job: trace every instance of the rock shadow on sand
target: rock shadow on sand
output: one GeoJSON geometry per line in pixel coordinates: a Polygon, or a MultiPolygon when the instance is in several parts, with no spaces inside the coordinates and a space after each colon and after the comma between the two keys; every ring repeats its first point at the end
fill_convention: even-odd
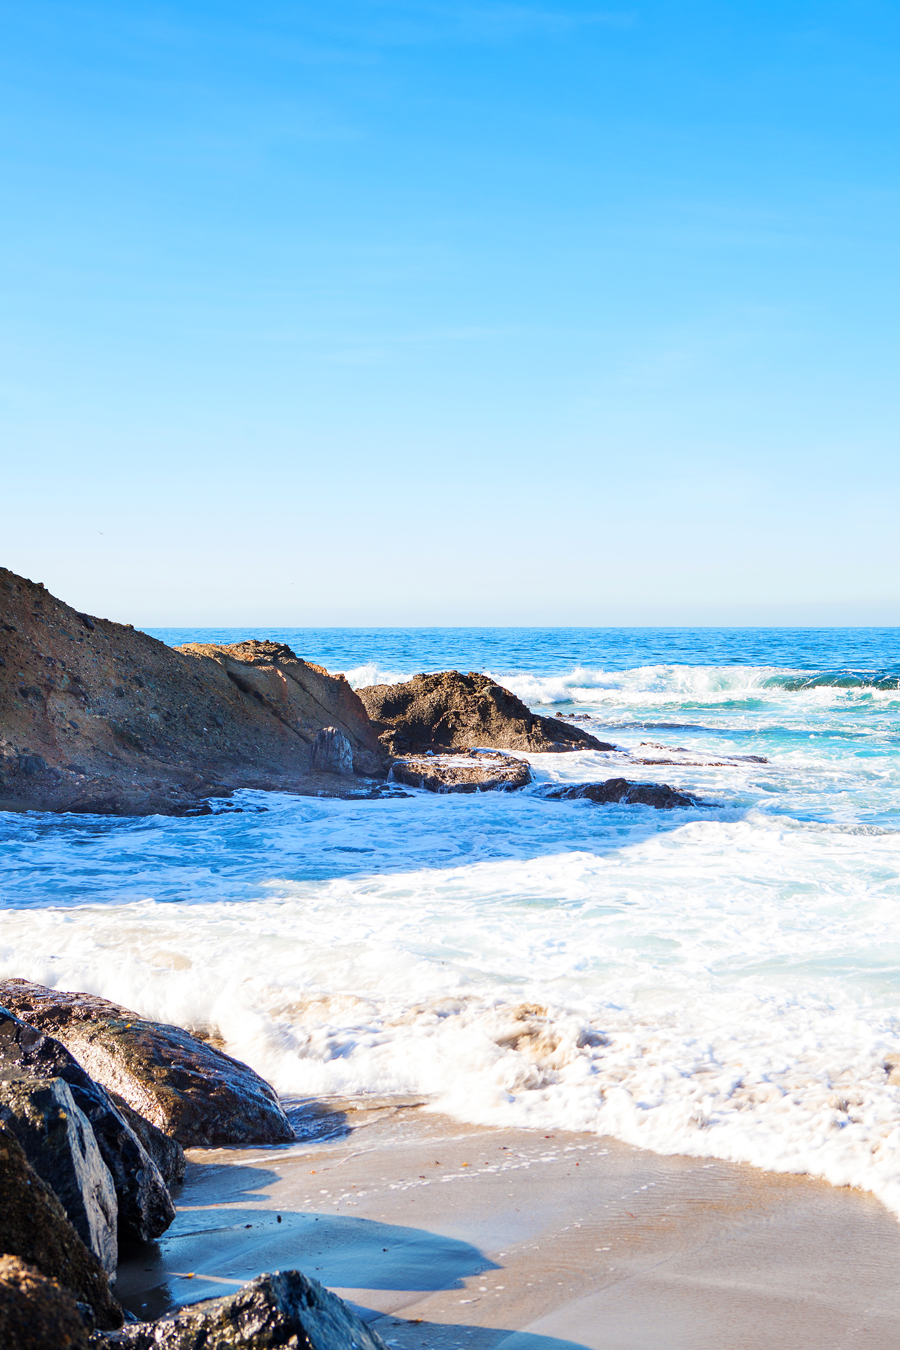
{"type": "Polygon", "coordinates": [[[379,1333],[392,1350],[591,1350],[581,1342],[566,1340],[531,1332],[461,1323],[438,1323],[383,1316],[373,1318],[370,1312],[348,1300],[361,1317],[379,1333]]]}
{"type": "Polygon", "coordinates": [[[277,1175],[264,1167],[206,1163],[191,1184],[191,1207],[181,1208],[173,1226],[160,1241],[145,1246],[118,1269],[117,1294],[124,1307],[142,1319],[158,1317],[178,1306],[227,1294],[261,1273],[282,1269],[299,1269],[330,1288],[363,1289],[427,1293],[465,1288],[464,1280],[499,1268],[475,1246],[467,1242],[419,1228],[381,1222],[348,1214],[252,1207],[255,1200],[271,1205],[263,1190],[277,1175]],[[217,1201],[212,1197],[222,1194],[227,1179],[228,1201],[217,1201]]]}

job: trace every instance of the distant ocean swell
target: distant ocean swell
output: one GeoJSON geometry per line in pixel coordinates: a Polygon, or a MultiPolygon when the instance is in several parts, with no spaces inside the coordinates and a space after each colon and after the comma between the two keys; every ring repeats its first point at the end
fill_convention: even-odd
{"type": "MultiPolygon", "coordinates": [[[[900,690],[900,673],[896,670],[872,671],[795,671],[764,667],[753,668],[734,666],[695,668],[672,666],[649,666],[626,671],[578,668],[564,674],[544,676],[494,670],[485,667],[485,672],[532,704],[547,704],[589,701],[597,698],[645,695],[649,698],[662,696],[704,698],[714,694],[733,696],[826,689],[870,691],[892,693],[900,690]]],[[[379,683],[392,684],[411,678],[415,672],[382,669],[374,662],[344,672],[354,688],[379,683]]]]}
{"type": "MultiPolygon", "coordinates": [[[[473,1122],[600,1131],[653,1150],[734,1159],[870,1189],[900,1216],[900,1090],[891,1067],[900,1057],[900,863],[897,678],[887,649],[877,671],[850,673],[832,658],[818,669],[650,663],[619,670],[587,665],[512,671],[503,680],[531,704],[581,712],[599,726],[615,726],[624,753],[531,757],[537,778],[575,781],[621,773],[653,725],[665,768],[629,765],[626,776],[668,781],[709,803],[691,812],[547,802],[535,794],[340,802],[240,793],[243,810],[195,820],[118,820],[1,816],[5,904],[0,940],[0,971],[98,992],[159,1018],[219,1029],[232,1053],[248,1060],[291,1097],[397,1095],[473,1122]],[[768,762],[725,760],[749,752],[768,762]]],[[[383,650],[376,661],[342,666],[356,686],[413,673],[383,650]]]]}

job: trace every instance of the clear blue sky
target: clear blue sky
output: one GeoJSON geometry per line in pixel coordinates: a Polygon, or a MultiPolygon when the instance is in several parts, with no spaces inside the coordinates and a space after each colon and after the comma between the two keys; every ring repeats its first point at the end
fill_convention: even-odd
{"type": "Polygon", "coordinates": [[[82,608],[139,624],[900,623],[899,7],[891,3],[545,3],[236,2],[3,4],[0,49],[0,433],[3,451],[2,560],[82,608]]]}

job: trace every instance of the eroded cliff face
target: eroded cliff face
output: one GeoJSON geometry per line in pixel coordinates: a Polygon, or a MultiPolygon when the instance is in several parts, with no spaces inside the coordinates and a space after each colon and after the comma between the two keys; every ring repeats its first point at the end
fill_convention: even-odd
{"type": "Polygon", "coordinates": [[[121,814],[182,813],[209,797],[242,787],[314,793],[345,793],[354,780],[312,768],[311,747],[321,729],[334,726],[350,743],[354,774],[376,776],[385,773],[388,761],[363,706],[345,679],[301,660],[285,644],[247,642],[224,648],[195,643],[176,651],[134,628],[78,612],[51,595],[44,586],[0,568],[0,808],[78,811],[121,814]]]}

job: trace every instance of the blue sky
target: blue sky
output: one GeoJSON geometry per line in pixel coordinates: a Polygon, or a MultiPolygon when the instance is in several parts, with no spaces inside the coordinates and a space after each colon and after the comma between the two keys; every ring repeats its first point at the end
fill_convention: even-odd
{"type": "Polygon", "coordinates": [[[0,434],[4,448],[2,561],[82,608],[139,624],[900,623],[898,398],[898,81],[900,10],[888,3],[473,4],[411,3],[37,3],[4,7],[0,65],[0,434]]]}

